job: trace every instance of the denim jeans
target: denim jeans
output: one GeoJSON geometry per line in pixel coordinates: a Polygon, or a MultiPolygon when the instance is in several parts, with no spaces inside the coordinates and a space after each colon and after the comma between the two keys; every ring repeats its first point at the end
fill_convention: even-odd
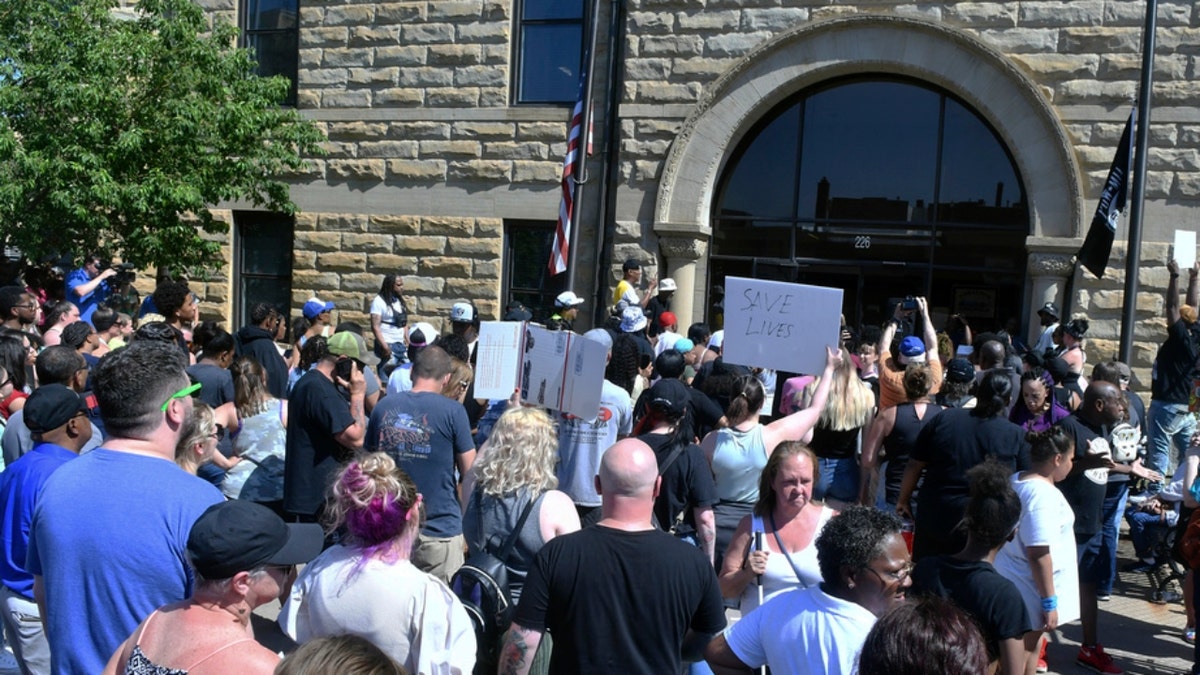
{"type": "Polygon", "coordinates": [[[822,501],[830,498],[849,503],[857,503],[860,485],[859,480],[859,467],[855,456],[841,459],[818,458],[819,468],[819,478],[813,492],[813,500],[822,501]]]}
{"type": "Polygon", "coordinates": [[[1188,405],[1163,403],[1158,401],[1152,401],[1147,415],[1148,449],[1148,467],[1165,476],[1170,476],[1170,465],[1179,463],[1197,426],[1196,418],[1188,412],[1188,405]],[[1176,451],[1172,461],[1172,446],[1176,451]]]}
{"type": "Polygon", "coordinates": [[[1124,513],[1129,485],[1128,481],[1108,482],[1102,509],[1102,527],[1103,541],[1101,549],[1101,555],[1107,558],[1109,573],[1097,582],[1097,595],[1111,595],[1113,583],[1116,577],[1117,557],[1117,547],[1120,523],[1124,513]]]}

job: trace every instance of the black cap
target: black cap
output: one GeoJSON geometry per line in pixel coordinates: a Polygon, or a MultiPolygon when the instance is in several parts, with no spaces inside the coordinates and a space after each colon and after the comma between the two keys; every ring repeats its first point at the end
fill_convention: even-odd
{"type": "Polygon", "coordinates": [[[46,433],[62,426],[78,413],[87,410],[85,401],[74,391],[62,384],[47,384],[36,389],[27,399],[24,409],[24,421],[30,432],[36,434],[46,433]]]}
{"type": "Polygon", "coordinates": [[[623,271],[636,270],[641,269],[641,263],[637,259],[633,258],[629,258],[624,262],[623,267],[623,271]]]}
{"type": "Polygon", "coordinates": [[[233,500],[219,503],[208,508],[194,524],[188,538],[187,549],[192,565],[199,574],[210,580],[228,579],[242,571],[247,571],[262,565],[293,565],[307,563],[320,554],[323,547],[324,533],[318,524],[288,524],[267,507],[246,500],[233,500]]]}
{"type": "Polygon", "coordinates": [[[1045,314],[1051,316],[1057,319],[1060,315],[1058,308],[1053,302],[1046,302],[1037,312],[1038,315],[1045,314]]]}
{"type": "Polygon", "coordinates": [[[975,370],[973,365],[965,358],[954,358],[947,363],[945,376],[948,381],[960,383],[969,383],[975,380],[975,370]]]}
{"type": "Polygon", "coordinates": [[[501,320],[505,321],[528,321],[532,319],[532,313],[520,302],[514,300],[507,305],[505,313],[501,320]]]}
{"type": "Polygon", "coordinates": [[[687,386],[677,379],[664,378],[655,383],[649,390],[647,396],[647,403],[651,408],[655,408],[669,415],[680,415],[684,413],[691,398],[687,390],[687,386]]]}

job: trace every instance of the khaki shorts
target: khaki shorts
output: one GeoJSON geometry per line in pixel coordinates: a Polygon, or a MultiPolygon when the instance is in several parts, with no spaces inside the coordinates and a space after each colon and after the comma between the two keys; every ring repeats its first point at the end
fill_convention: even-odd
{"type": "Polygon", "coordinates": [[[465,560],[465,537],[461,534],[448,538],[431,537],[424,535],[418,535],[418,542],[411,558],[412,564],[419,569],[437,577],[448,584],[451,576],[462,566],[465,560]]]}

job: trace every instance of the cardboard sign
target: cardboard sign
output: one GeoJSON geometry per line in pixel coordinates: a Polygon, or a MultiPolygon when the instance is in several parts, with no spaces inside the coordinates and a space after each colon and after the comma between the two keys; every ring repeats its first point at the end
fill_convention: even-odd
{"type": "Polygon", "coordinates": [[[1176,230],[1174,242],[1174,258],[1181,270],[1187,270],[1192,268],[1196,264],[1197,244],[1197,236],[1195,231],[1176,230]]]}
{"type": "Polygon", "coordinates": [[[551,331],[535,324],[524,322],[482,322],[477,350],[475,395],[479,398],[510,399],[514,390],[519,390],[521,402],[569,413],[584,419],[594,419],[599,412],[607,353],[606,347],[568,331],[551,331]]]}
{"type": "Polygon", "coordinates": [[[726,362],[748,366],[769,368],[797,373],[820,374],[825,366],[825,346],[837,348],[840,337],[840,321],[843,293],[841,289],[735,277],[726,277],[725,313],[723,357],[726,362]]]}

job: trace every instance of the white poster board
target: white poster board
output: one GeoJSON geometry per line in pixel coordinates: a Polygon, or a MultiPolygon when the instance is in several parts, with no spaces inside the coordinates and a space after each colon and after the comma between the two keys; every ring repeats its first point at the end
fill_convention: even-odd
{"type": "Polygon", "coordinates": [[[1195,231],[1176,230],[1174,244],[1174,258],[1181,270],[1186,270],[1190,269],[1195,265],[1197,250],[1197,236],[1195,231]]]}
{"type": "Polygon", "coordinates": [[[736,277],[726,277],[725,312],[723,358],[728,363],[808,374],[821,374],[825,364],[825,346],[837,348],[840,338],[840,322],[843,294],[841,289],[736,277]]]}
{"type": "Polygon", "coordinates": [[[520,350],[523,339],[524,324],[520,322],[481,322],[479,335],[476,347],[476,364],[474,374],[474,394],[476,398],[492,400],[505,400],[510,398],[517,387],[520,363],[520,350]]]}
{"type": "Polygon", "coordinates": [[[598,416],[608,350],[604,346],[567,331],[551,331],[538,325],[524,322],[481,322],[475,372],[475,397],[492,400],[510,398],[515,390],[519,390],[521,402],[566,412],[584,419],[593,419],[598,416]]]}

